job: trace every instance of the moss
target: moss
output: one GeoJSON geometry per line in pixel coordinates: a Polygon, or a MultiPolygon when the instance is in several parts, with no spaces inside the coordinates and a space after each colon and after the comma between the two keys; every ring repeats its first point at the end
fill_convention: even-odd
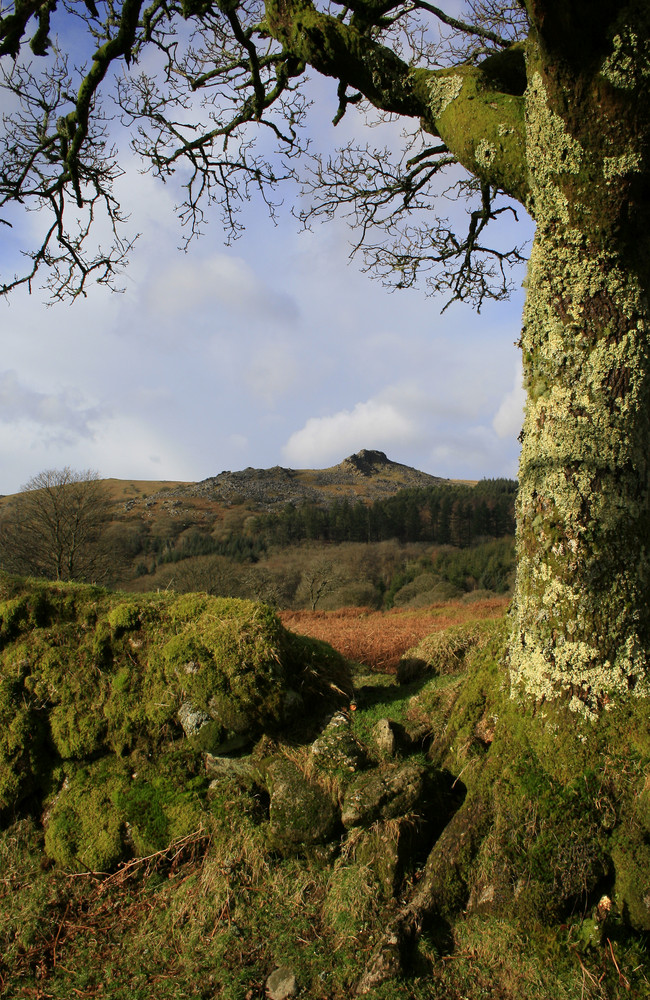
{"type": "Polygon", "coordinates": [[[530,262],[522,344],[528,397],[522,439],[518,498],[517,583],[513,606],[510,668],[514,692],[539,701],[565,697],[572,709],[593,719],[615,700],[650,693],[646,650],[650,641],[650,616],[647,605],[649,473],[646,442],[650,431],[650,358],[647,345],[648,314],[644,288],[648,278],[636,231],[621,225],[627,188],[623,182],[611,183],[613,169],[628,169],[635,159],[635,128],[622,125],[622,106],[609,106],[601,90],[591,95],[600,109],[596,131],[583,109],[566,102],[566,81],[558,81],[541,58],[530,65],[527,95],[527,140],[532,211],[538,224],[530,262]]]}
{"type": "Polygon", "coordinates": [[[116,799],[120,791],[128,787],[130,777],[127,763],[113,759],[99,761],[93,765],[70,770],[63,785],[49,808],[45,832],[45,849],[54,862],[63,868],[76,870],[107,871],[114,867],[127,853],[124,841],[123,817],[116,805],[116,799]]]}
{"type": "Polygon", "coordinates": [[[460,66],[450,70],[437,71],[413,70],[414,88],[421,89],[428,105],[428,112],[424,117],[424,122],[435,134],[439,134],[457,159],[473,174],[507,192],[522,202],[526,199],[528,187],[525,144],[524,101],[521,96],[500,90],[488,74],[469,66],[460,66]]]}
{"type": "Polygon", "coordinates": [[[97,754],[103,746],[107,727],[106,720],[91,703],[84,705],[84,712],[79,712],[81,699],[79,690],[73,690],[73,685],[67,685],[60,691],[62,701],[52,708],[50,715],[50,728],[54,747],[62,759],[80,759],[90,758],[97,754]]]}
{"type": "MultiPolygon", "coordinates": [[[[431,636],[432,652],[442,651],[445,674],[428,683],[412,700],[408,712],[411,726],[421,726],[427,719],[433,738],[429,754],[441,766],[457,774],[462,772],[464,780],[470,785],[473,774],[480,772],[484,758],[508,701],[506,677],[503,662],[509,632],[506,620],[491,623],[471,623],[450,630],[451,657],[442,639],[431,636]],[[459,676],[447,675],[449,666],[463,671],[459,676]]],[[[443,663],[437,661],[438,669],[443,663]]]]}
{"type": "Polygon", "coordinates": [[[0,606],[0,637],[5,641],[14,637],[20,630],[21,625],[25,622],[28,616],[28,602],[27,598],[25,595],[5,601],[0,606]]]}
{"type": "Polygon", "coordinates": [[[162,755],[154,762],[142,762],[132,774],[130,784],[117,790],[115,804],[128,828],[128,835],[135,853],[144,856],[163,849],[169,844],[194,832],[207,822],[205,803],[209,781],[205,773],[202,755],[192,751],[171,751],[162,755]]]}
{"type": "Polygon", "coordinates": [[[447,896],[461,905],[468,891],[470,908],[498,915],[531,928],[542,922],[553,927],[573,914],[587,917],[603,893],[610,893],[615,900],[617,920],[638,931],[647,931],[650,908],[649,862],[646,826],[650,812],[647,802],[647,770],[650,765],[650,734],[647,699],[625,700],[602,715],[599,726],[574,715],[568,703],[555,701],[525,707],[510,698],[503,663],[505,629],[482,649],[471,649],[465,663],[466,673],[452,680],[442,677],[429,681],[411,703],[410,714],[415,718],[428,717],[435,736],[430,755],[462,777],[470,801],[474,796],[487,798],[492,823],[475,857],[469,858],[462,872],[454,867],[448,873],[447,896]]]}
{"type": "Polygon", "coordinates": [[[614,898],[625,917],[636,930],[644,932],[650,931],[650,844],[637,834],[628,832],[627,836],[618,836],[612,851],[612,858],[615,871],[614,898]]]}
{"type": "MultiPolygon", "coordinates": [[[[650,748],[647,705],[636,699],[603,715],[599,728],[574,715],[560,702],[523,710],[509,697],[502,660],[503,628],[482,647],[472,646],[465,658],[466,675],[432,677],[416,698],[454,686],[455,696],[431,723],[446,734],[446,759],[455,763],[453,783],[458,809],[443,829],[415,829],[412,816],[382,821],[364,832],[332,826],[324,842],[278,841],[269,829],[282,813],[261,787],[263,768],[269,770],[269,788],[285,783],[285,829],[306,817],[311,825],[325,799],[336,809],[336,788],[313,772],[307,749],[282,749],[265,737],[254,758],[209,764],[219,775],[209,786],[202,754],[183,741],[151,753],[143,746],[122,757],[67,763],[46,803],[47,849],[56,867],[47,872],[38,857],[38,833],[0,835],[0,878],[6,889],[0,910],[6,965],[5,988],[13,995],[33,982],[32,964],[56,948],[57,964],[48,966],[41,987],[57,998],[103,986],[117,996],[147,996],[169,975],[169,996],[179,1000],[187,982],[198,992],[235,999],[264,982],[277,960],[289,962],[309,995],[339,998],[354,994],[363,962],[399,911],[417,903],[436,884],[430,902],[434,913],[409,978],[383,984],[377,995],[425,1000],[432,995],[467,996],[501,993],[533,1000],[541,994],[569,999],[580,994],[584,967],[612,998],[627,994],[612,962],[609,942],[632,995],[644,996],[642,929],[646,844],[641,821],[650,748]],[[55,869],[109,868],[133,855],[145,855],[109,879],[64,878],[55,869]],[[17,929],[31,951],[29,970],[12,940],[17,929]],[[603,893],[613,900],[605,923],[594,914],[603,893]],[[96,959],[97,927],[102,933],[101,970],[96,959]],[[489,738],[482,723],[494,722],[489,738]],[[432,840],[435,848],[421,868],[432,840]],[[439,961],[452,948],[453,960],[439,961]]],[[[411,693],[393,684],[385,688],[387,706],[400,714],[411,693]]],[[[13,680],[24,678],[25,668],[15,663],[13,680]]]]}
{"type": "Polygon", "coordinates": [[[168,752],[152,761],[137,755],[128,760],[108,756],[90,764],[67,768],[65,780],[46,805],[45,850],[58,865],[67,869],[109,871],[121,860],[135,854],[145,856],[164,849],[169,844],[199,829],[206,820],[205,802],[209,783],[200,754],[190,750],[168,752]]]}
{"type": "Polygon", "coordinates": [[[108,622],[115,634],[120,634],[137,628],[140,622],[138,609],[136,605],[125,602],[116,606],[109,611],[107,617],[108,622]]]}
{"type": "Polygon", "coordinates": [[[253,738],[265,729],[282,725],[289,691],[300,692],[310,713],[349,698],[352,689],[347,662],[326,645],[288,635],[268,607],[244,601],[208,598],[204,595],[149,595],[136,599],[106,593],[92,587],[45,585],[24,582],[8,595],[12,633],[0,655],[0,809],[16,808],[37,790],[46,788],[51,770],[60,760],[88,761],[110,753],[127,754],[135,750],[155,754],[168,743],[182,737],[177,711],[186,700],[209,714],[214,724],[209,750],[234,736],[253,738]]]}
{"type": "Polygon", "coordinates": [[[503,912],[512,907],[526,923],[533,923],[540,920],[548,923],[559,922],[574,910],[583,911],[610,871],[607,849],[607,835],[601,824],[601,815],[595,804],[599,783],[596,776],[582,774],[566,786],[550,779],[534,756],[523,764],[518,773],[510,774],[508,785],[504,782],[495,801],[495,834],[489,853],[502,869],[496,878],[503,884],[505,878],[511,887],[510,898],[505,894],[503,912]]]}

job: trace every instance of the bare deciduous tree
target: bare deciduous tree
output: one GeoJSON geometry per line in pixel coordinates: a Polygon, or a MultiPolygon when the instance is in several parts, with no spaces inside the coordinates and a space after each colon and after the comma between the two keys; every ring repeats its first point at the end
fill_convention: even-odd
{"type": "Polygon", "coordinates": [[[94,470],[76,471],[66,467],[59,470],[54,469],[44,470],[30,479],[15,498],[7,504],[0,521],[0,556],[3,568],[7,571],[65,581],[101,581],[108,575],[110,560],[104,544],[104,537],[111,515],[110,497],[107,489],[94,470]]]}

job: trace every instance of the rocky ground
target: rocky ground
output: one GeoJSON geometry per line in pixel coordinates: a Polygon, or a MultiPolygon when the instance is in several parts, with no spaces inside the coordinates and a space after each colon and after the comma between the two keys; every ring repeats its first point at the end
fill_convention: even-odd
{"type": "Polygon", "coordinates": [[[149,500],[162,498],[181,499],[199,497],[222,503],[252,503],[267,511],[291,503],[311,502],[328,506],[336,500],[361,498],[371,500],[391,496],[405,488],[437,485],[448,481],[392,461],[381,451],[362,450],[335,466],[321,470],[294,470],[278,466],[268,469],[249,468],[239,471],[225,471],[194,484],[182,485],[156,493],[149,500]]]}

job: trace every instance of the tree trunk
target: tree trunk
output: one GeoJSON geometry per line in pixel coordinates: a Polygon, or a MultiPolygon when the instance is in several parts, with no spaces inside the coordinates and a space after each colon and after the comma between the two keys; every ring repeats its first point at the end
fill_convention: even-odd
{"type": "Polygon", "coordinates": [[[623,35],[609,60],[590,76],[580,75],[563,62],[559,69],[542,53],[530,68],[527,101],[527,155],[537,231],[530,260],[522,339],[527,404],[522,439],[517,516],[518,567],[509,657],[513,688],[538,701],[565,695],[573,708],[591,714],[626,692],[649,694],[650,611],[649,582],[650,316],[649,312],[650,230],[647,103],[634,75],[648,72],[647,62],[633,65],[627,49],[635,40],[623,35]]]}

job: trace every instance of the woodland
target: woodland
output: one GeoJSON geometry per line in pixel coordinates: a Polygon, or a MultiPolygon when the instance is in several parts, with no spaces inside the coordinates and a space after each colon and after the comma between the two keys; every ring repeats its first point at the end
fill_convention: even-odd
{"type": "Polygon", "coordinates": [[[438,486],[403,489],[391,495],[371,497],[381,488],[370,478],[366,495],[340,498],[334,486],[326,504],[309,502],[275,503],[270,511],[243,490],[231,501],[212,496],[204,484],[156,490],[156,484],[142,484],[140,496],[134,484],[98,480],[96,473],[52,469],[33,478],[23,492],[0,502],[0,568],[13,574],[107,584],[115,589],[140,592],[153,590],[202,591],[218,596],[260,599],[279,609],[307,607],[329,609],[353,605],[378,609],[461,596],[509,592],[514,578],[514,501],[517,483],[510,480],[484,480],[473,486],[447,483],[438,486]]]}

